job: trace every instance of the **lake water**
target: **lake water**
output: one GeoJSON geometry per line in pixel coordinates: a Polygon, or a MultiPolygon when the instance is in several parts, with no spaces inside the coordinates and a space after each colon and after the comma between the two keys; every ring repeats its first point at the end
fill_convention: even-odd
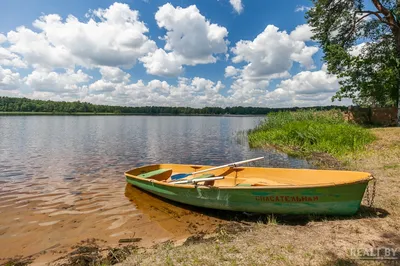
{"type": "Polygon", "coordinates": [[[94,178],[106,170],[111,171],[116,179],[123,179],[123,172],[135,166],[154,163],[169,163],[210,164],[217,165],[265,155],[264,165],[274,167],[308,167],[303,160],[291,159],[281,154],[250,149],[244,136],[238,132],[254,128],[264,117],[239,117],[173,116],[0,116],[0,180],[37,177],[69,180],[78,178],[83,175],[90,175],[94,178]]]}
{"type": "Polygon", "coordinates": [[[198,229],[206,232],[210,225],[219,222],[213,218],[205,217],[199,218],[197,213],[180,206],[173,206],[133,188],[126,186],[123,172],[137,166],[155,163],[178,163],[219,165],[265,155],[265,160],[257,163],[262,166],[302,168],[310,167],[305,161],[291,158],[281,153],[269,152],[259,149],[250,149],[247,143],[246,134],[239,133],[255,127],[264,117],[156,116],[0,116],[0,247],[0,259],[12,255],[29,255],[51,248],[61,252],[82,239],[98,237],[112,243],[120,238],[136,236],[143,239],[144,247],[165,239],[174,239],[192,234],[190,227],[191,221],[195,218],[198,229]]]}

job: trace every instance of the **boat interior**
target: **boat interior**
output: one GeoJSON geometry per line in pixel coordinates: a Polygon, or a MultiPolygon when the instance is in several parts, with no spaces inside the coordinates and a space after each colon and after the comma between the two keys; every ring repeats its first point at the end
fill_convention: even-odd
{"type": "Polygon", "coordinates": [[[336,185],[368,181],[372,179],[371,173],[361,172],[330,170],[298,169],[271,168],[249,167],[226,167],[219,169],[196,174],[196,172],[206,170],[214,166],[189,165],[173,164],[159,164],[146,166],[133,169],[125,173],[126,177],[145,179],[154,182],[162,182],[171,185],[195,185],[221,187],[234,187],[277,186],[315,186],[336,185]]]}

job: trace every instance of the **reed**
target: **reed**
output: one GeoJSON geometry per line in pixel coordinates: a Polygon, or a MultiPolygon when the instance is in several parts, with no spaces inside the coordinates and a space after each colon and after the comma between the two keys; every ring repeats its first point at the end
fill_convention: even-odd
{"type": "Polygon", "coordinates": [[[367,129],[352,123],[346,121],[339,110],[322,111],[310,110],[305,111],[269,113],[264,121],[257,127],[253,130],[249,131],[249,143],[251,147],[260,147],[271,146],[292,155],[296,155],[305,157],[315,152],[321,152],[328,153],[336,157],[347,155],[347,154],[363,150],[366,144],[370,143],[376,138],[367,129]]]}

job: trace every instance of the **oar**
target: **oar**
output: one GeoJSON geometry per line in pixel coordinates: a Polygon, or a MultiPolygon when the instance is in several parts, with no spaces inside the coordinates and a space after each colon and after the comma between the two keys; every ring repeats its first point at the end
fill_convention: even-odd
{"type": "Polygon", "coordinates": [[[227,164],[219,166],[214,167],[207,169],[195,172],[190,173],[186,173],[176,174],[171,176],[171,179],[174,180],[185,178],[189,176],[195,175],[197,174],[204,173],[209,171],[216,170],[221,168],[230,167],[242,164],[259,160],[264,159],[264,157],[257,157],[259,158],[255,158],[237,162],[227,164]]]}
{"type": "Polygon", "coordinates": [[[202,182],[208,181],[219,180],[224,179],[224,176],[217,176],[217,177],[199,178],[187,179],[178,181],[174,181],[170,183],[173,184],[193,184],[197,185],[197,183],[202,182]]]}

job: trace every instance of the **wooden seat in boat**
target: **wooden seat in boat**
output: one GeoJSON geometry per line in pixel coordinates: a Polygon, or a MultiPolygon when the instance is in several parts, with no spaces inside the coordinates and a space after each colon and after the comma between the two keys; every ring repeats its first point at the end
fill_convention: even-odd
{"type": "Polygon", "coordinates": [[[204,175],[196,176],[194,177],[196,178],[208,178],[216,176],[213,174],[202,174],[204,175]]]}
{"type": "Polygon", "coordinates": [[[168,179],[171,175],[172,173],[172,169],[158,169],[153,171],[147,172],[139,175],[137,176],[143,178],[148,179],[152,179],[156,180],[161,181],[168,179]]]}

